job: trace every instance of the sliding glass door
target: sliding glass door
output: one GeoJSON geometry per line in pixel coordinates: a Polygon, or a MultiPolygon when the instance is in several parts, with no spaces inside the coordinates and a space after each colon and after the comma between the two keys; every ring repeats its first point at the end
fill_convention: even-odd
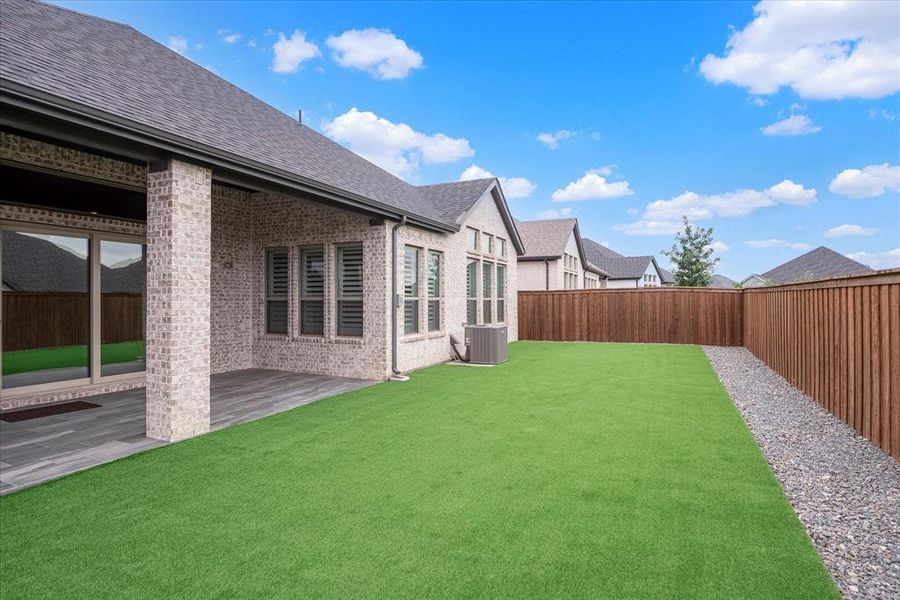
{"type": "Polygon", "coordinates": [[[0,268],[2,279],[2,335],[0,341],[2,352],[2,387],[5,393],[34,393],[84,385],[144,372],[145,246],[142,241],[98,233],[26,226],[4,223],[0,231],[2,238],[0,268]]]}

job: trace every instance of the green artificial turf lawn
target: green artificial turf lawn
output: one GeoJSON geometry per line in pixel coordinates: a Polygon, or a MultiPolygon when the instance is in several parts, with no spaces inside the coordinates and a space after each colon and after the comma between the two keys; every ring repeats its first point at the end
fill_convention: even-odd
{"type": "MultiPolygon", "coordinates": [[[[58,368],[86,366],[88,359],[88,349],[86,345],[67,346],[21,350],[3,352],[2,364],[3,368],[3,375],[10,375],[19,373],[58,368]]],[[[101,344],[101,358],[102,364],[129,362],[141,358],[144,353],[144,341],[131,341],[127,342],[101,344]]]]}
{"type": "Polygon", "coordinates": [[[699,347],[596,344],[518,343],[511,346],[509,363],[492,369],[443,365],[413,373],[408,383],[385,383],[139,455],[0,498],[2,596],[6,598],[113,597],[397,597],[838,598],[836,588],[753,440],[699,347]]]}

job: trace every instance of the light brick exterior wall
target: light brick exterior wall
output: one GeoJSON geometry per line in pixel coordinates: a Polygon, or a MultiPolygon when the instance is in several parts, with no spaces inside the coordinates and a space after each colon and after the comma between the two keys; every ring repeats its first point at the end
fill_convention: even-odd
{"type": "MultiPolygon", "coordinates": [[[[398,272],[400,284],[397,288],[402,295],[403,267],[403,251],[406,244],[422,249],[420,265],[420,291],[419,334],[404,335],[402,307],[398,313],[398,366],[402,372],[448,361],[452,358],[449,336],[454,335],[460,344],[460,351],[464,351],[464,323],[467,319],[466,302],[466,269],[469,257],[505,265],[507,270],[505,307],[509,341],[517,340],[517,261],[510,237],[492,196],[487,194],[473,206],[458,234],[441,234],[407,226],[401,229],[398,272]],[[428,249],[443,252],[442,283],[443,287],[441,332],[427,332],[427,282],[425,269],[428,249]],[[467,226],[506,240],[507,256],[505,261],[497,257],[467,252],[467,226]]],[[[482,268],[478,268],[478,321],[482,321],[482,268]]],[[[492,283],[496,286],[496,269],[492,283]]]]}
{"type": "Polygon", "coordinates": [[[368,379],[386,379],[389,367],[389,279],[390,225],[383,222],[373,225],[367,217],[346,211],[294,198],[265,194],[255,194],[252,198],[254,296],[253,301],[253,367],[368,379]],[[363,299],[364,323],[362,338],[340,337],[336,335],[335,316],[336,267],[335,262],[336,247],[342,243],[362,242],[363,249],[364,283],[363,299]],[[299,332],[299,254],[301,246],[319,245],[324,247],[325,267],[324,336],[301,336],[299,332]],[[274,247],[288,247],[290,251],[288,310],[288,335],[266,334],[265,307],[265,250],[274,247]]]}
{"type": "Polygon", "coordinates": [[[555,273],[558,268],[557,263],[560,261],[552,260],[547,267],[544,261],[522,261],[517,264],[519,290],[547,290],[547,270],[549,267],[551,290],[555,279],[555,273]]]}
{"type": "Polygon", "coordinates": [[[0,132],[0,158],[7,160],[40,167],[86,178],[118,183],[145,189],[147,180],[147,169],[145,165],[127,162],[47,143],[6,132],[0,132]]]}
{"type": "Polygon", "coordinates": [[[209,384],[210,366],[210,296],[211,212],[211,173],[210,169],[171,159],[162,169],[149,172],[147,195],[146,341],[146,424],[148,437],[169,441],[179,440],[206,432],[210,424],[209,384]]]}
{"type": "Polygon", "coordinates": [[[211,374],[248,368],[252,368],[253,322],[254,258],[251,195],[245,191],[214,184],[212,190],[211,234],[210,363],[211,374]]]}
{"type": "MultiPolygon", "coordinates": [[[[148,269],[147,378],[152,407],[148,412],[148,432],[168,440],[205,432],[209,420],[208,374],[252,367],[372,379],[389,378],[391,361],[391,222],[371,221],[368,217],[306,200],[263,193],[255,194],[212,183],[209,170],[174,160],[169,169],[149,174],[147,167],[0,132],[0,158],[95,180],[146,188],[151,225],[139,222],[36,208],[0,205],[0,219],[146,237],[155,248],[149,252],[148,269]],[[335,336],[335,248],[339,243],[362,242],[364,250],[364,334],[361,339],[335,336]],[[325,335],[320,337],[299,335],[299,251],[303,245],[324,245],[326,262],[325,335]],[[284,246],[290,248],[289,334],[285,337],[265,333],[265,249],[284,246]]],[[[490,193],[474,206],[458,234],[439,234],[407,225],[400,229],[398,290],[402,295],[403,245],[412,244],[423,249],[420,271],[420,336],[403,336],[402,308],[398,310],[398,363],[401,370],[412,370],[451,359],[449,333],[462,340],[466,309],[466,257],[483,258],[467,251],[466,225],[507,240],[506,310],[510,341],[517,339],[517,264],[512,242],[490,193]],[[427,333],[427,282],[425,272],[428,248],[443,252],[441,332],[427,333]]],[[[137,375],[129,380],[104,382],[78,388],[9,398],[0,392],[0,409],[67,400],[144,385],[144,377],[137,375]]],[[[479,266],[478,279],[480,320],[482,271],[479,266]]]]}

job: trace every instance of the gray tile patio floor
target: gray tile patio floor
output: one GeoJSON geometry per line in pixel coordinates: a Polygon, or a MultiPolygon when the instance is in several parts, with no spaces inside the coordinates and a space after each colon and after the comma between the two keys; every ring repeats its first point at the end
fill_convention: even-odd
{"type": "MultiPolygon", "coordinates": [[[[84,399],[101,407],[14,423],[0,421],[0,494],[4,494],[165,444],[145,436],[145,393],[143,388],[94,396],[84,399]]],[[[211,379],[211,429],[216,430],[274,414],[318,400],[371,385],[374,381],[255,369],[250,369],[213,375],[211,379]]]]}

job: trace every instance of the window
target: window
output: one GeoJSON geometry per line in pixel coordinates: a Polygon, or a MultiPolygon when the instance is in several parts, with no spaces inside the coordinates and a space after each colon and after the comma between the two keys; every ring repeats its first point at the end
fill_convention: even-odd
{"type": "Polygon", "coordinates": [[[337,278],[336,301],[336,313],[337,335],[344,336],[361,337],[363,333],[363,252],[361,244],[339,245],[337,249],[336,272],[337,278]]]}
{"type": "Polygon", "coordinates": [[[497,322],[505,322],[505,293],[506,289],[505,272],[505,267],[498,264],[496,268],[496,302],[497,322]]]}
{"type": "Polygon", "coordinates": [[[427,275],[428,297],[428,331],[439,331],[441,328],[441,297],[442,295],[440,273],[441,268],[442,256],[440,252],[430,251],[428,254],[427,275]]]}
{"type": "Polygon", "coordinates": [[[272,334],[288,334],[288,304],[287,300],[288,292],[288,250],[284,248],[274,248],[266,250],[266,332],[272,334]]]}
{"type": "Polygon", "coordinates": [[[479,247],[479,232],[476,230],[471,228],[467,228],[467,236],[468,250],[473,251],[478,251],[479,247]]]}
{"type": "Polygon", "coordinates": [[[504,258],[507,256],[506,251],[506,240],[502,238],[496,238],[497,246],[497,255],[504,258]]]}
{"type": "Polygon", "coordinates": [[[322,247],[301,249],[300,280],[300,333],[307,335],[324,335],[324,299],[325,277],[324,252],[322,247]]]}
{"type": "Polygon", "coordinates": [[[487,262],[483,262],[483,285],[482,289],[483,309],[483,323],[492,323],[492,273],[493,263],[487,262]]]}
{"type": "Polygon", "coordinates": [[[494,251],[494,247],[493,243],[495,238],[490,234],[484,233],[483,236],[483,248],[485,254],[492,255],[494,251]]]}
{"type": "Polygon", "coordinates": [[[564,254],[564,289],[578,289],[578,277],[577,272],[579,264],[578,257],[568,254],[564,254]]]}
{"type": "Polygon", "coordinates": [[[467,324],[473,325],[477,323],[477,271],[478,261],[474,260],[469,260],[467,264],[467,324]]]}
{"type": "Polygon", "coordinates": [[[404,334],[413,334],[419,332],[419,262],[420,250],[406,245],[404,257],[404,334]]]}

